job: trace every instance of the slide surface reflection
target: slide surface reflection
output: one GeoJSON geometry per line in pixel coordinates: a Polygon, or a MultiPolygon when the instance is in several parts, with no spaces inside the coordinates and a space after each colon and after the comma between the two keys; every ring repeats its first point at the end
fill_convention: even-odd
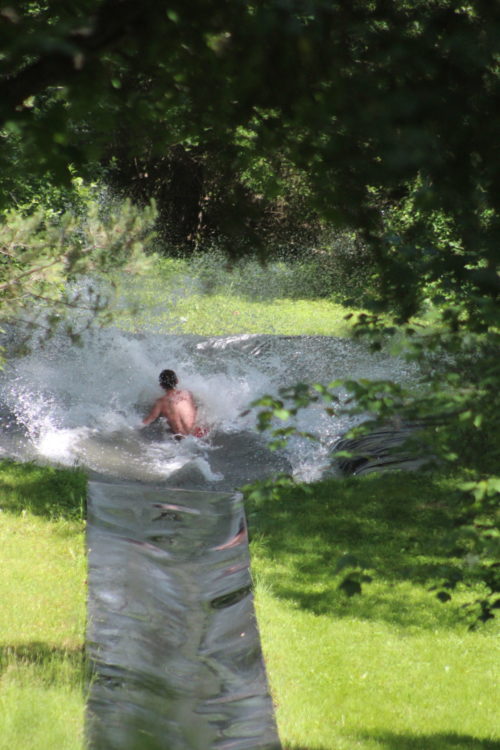
{"type": "Polygon", "coordinates": [[[241,496],[236,493],[168,489],[142,484],[89,482],[88,525],[89,596],[87,642],[90,675],[87,717],[87,739],[90,750],[209,750],[276,749],[280,748],[265,671],[253,605],[245,514],[241,496]]]}

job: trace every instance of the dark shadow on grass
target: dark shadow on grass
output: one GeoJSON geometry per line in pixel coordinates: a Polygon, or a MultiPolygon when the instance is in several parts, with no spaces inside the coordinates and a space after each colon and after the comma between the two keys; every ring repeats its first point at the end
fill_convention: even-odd
{"type": "Polygon", "coordinates": [[[440,565],[450,564],[447,540],[454,530],[462,499],[438,474],[400,472],[326,481],[309,487],[282,487],[274,499],[247,504],[251,540],[255,538],[254,554],[260,560],[266,585],[270,586],[274,594],[314,613],[387,621],[394,625],[428,627],[457,627],[458,606],[440,603],[427,589],[441,580],[440,565]],[[384,592],[379,586],[367,584],[362,595],[349,598],[337,587],[343,578],[336,573],[337,561],[347,553],[355,557],[373,574],[376,581],[384,583],[384,592]],[[395,585],[409,580],[421,586],[413,600],[406,588],[395,585]]]}
{"type": "Polygon", "coordinates": [[[451,733],[440,733],[428,735],[411,735],[386,732],[361,734],[359,738],[374,740],[379,743],[380,750],[500,750],[500,742],[495,740],[481,739],[466,735],[451,733]]]}
{"type": "Polygon", "coordinates": [[[18,515],[25,511],[52,520],[58,519],[79,520],[84,516],[85,510],[87,479],[82,470],[72,469],[62,469],[29,463],[19,463],[9,460],[1,460],[0,465],[0,506],[3,511],[18,515]]]}
{"type": "Polygon", "coordinates": [[[74,667],[79,667],[83,664],[84,656],[84,650],[83,646],[78,648],[67,649],[55,647],[45,642],[34,641],[29,643],[6,645],[0,645],[0,674],[14,664],[31,665],[37,666],[45,668],[49,665],[66,662],[71,664],[74,667]]]}

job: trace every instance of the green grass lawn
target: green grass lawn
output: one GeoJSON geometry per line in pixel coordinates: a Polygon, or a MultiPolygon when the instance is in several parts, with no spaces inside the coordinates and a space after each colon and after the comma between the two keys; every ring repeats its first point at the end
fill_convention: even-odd
{"type": "Polygon", "coordinates": [[[0,750],[78,750],[82,747],[84,702],[83,659],[86,594],[86,561],[84,541],[84,525],[81,514],[85,488],[85,478],[81,473],[0,462],[0,640],[0,750]]]}
{"type": "MultiPolygon", "coordinates": [[[[477,631],[469,631],[461,606],[472,594],[465,589],[443,606],[429,589],[436,577],[432,567],[443,559],[443,541],[454,524],[454,479],[440,475],[391,474],[346,480],[328,480],[304,489],[283,489],[275,500],[247,501],[257,613],[283,748],[301,750],[492,750],[500,748],[498,667],[499,661],[498,624],[491,623],[477,631]],[[337,558],[348,551],[373,570],[374,581],[365,585],[363,595],[349,598],[338,589],[337,558]],[[413,581],[407,579],[407,571],[413,570],[413,581]]],[[[82,749],[84,711],[83,646],[86,596],[82,506],[85,478],[81,473],[0,462],[0,565],[8,574],[0,577],[0,749],[19,750],[82,749]]]]}
{"type": "Polygon", "coordinates": [[[332,480],[316,484],[308,494],[299,489],[282,489],[278,499],[248,504],[253,569],[258,617],[282,742],[285,748],[316,750],[488,750],[500,747],[500,724],[498,720],[500,650],[496,623],[472,633],[461,606],[479,592],[462,589],[451,602],[443,605],[429,589],[437,581],[434,566],[445,560],[443,542],[453,529],[455,510],[453,500],[454,480],[438,475],[412,475],[399,473],[344,480],[332,480]],[[348,551],[373,571],[373,582],[365,585],[363,594],[349,598],[338,587],[341,579],[335,570],[337,559],[348,551]]]}
{"type": "Polygon", "coordinates": [[[201,270],[186,261],[165,260],[156,262],[150,272],[136,279],[119,280],[120,293],[118,297],[116,323],[125,330],[134,332],[149,331],[184,333],[210,336],[249,333],[284,335],[315,335],[348,336],[353,325],[344,319],[351,310],[327,298],[299,294],[300,278],[292,285],[287,278],[285,264],[274,264],[270,269],[262,269],[255,263],[245,273],[243,268],[231,274],[224,270],[222,263],[218,258],[218,266],[210,270],[205,266],[201,270]]]}
{"type": "Polygon", "coordinates": [[[283,335],[296,335],[297,331],[304,335],[348,336],[352,326],[344,319],[349,311],[341,305],[328,300],[308,300],[282,299],[266,302],[256,302],[240,296],[216,294],[208,295],[192,294],[171,302],[166,301],[163,307],[157,304],[153,309],[138,309],[132,314],[124,312],[116,319],[119,327],[132,332],[139,332],[145,330],[154,330],[165,333],[186,333],[209,336],[251,333],[283,335]]]}
{"type": "Polygon", "coordinates": [[[407,632],[384,621],[352,616],[319,615],[285,601],[257,587],[257,610],[261,635],[283,748],[298,750],[473,750],[491,750],[500,748],[498,725],[498,654],[495,638],[489,636],[437,627],[419,632],[412,628],[407,632]]]}

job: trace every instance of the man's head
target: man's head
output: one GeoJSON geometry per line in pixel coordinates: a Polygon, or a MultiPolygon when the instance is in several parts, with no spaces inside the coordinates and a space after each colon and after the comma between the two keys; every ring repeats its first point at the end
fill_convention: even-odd
{"type": "Polygon", "coordinates": [[[160,386],[166,390],[174,389],[178,383],[178,379],[175,372],[169,369],[165,369],[160,373],[159,378],[159,382],[160,386]]]}

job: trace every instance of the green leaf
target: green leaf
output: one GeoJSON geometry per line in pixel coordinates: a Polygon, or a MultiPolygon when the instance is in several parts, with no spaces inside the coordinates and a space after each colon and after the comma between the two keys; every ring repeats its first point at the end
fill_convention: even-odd
{"type": "Polygon", "coordinates": [[[279,409],[275,409],[274,414],[274,416],[282,420],[286,420],[290,418],[290,411],[286,409],[280,408],[279,409]]]}

